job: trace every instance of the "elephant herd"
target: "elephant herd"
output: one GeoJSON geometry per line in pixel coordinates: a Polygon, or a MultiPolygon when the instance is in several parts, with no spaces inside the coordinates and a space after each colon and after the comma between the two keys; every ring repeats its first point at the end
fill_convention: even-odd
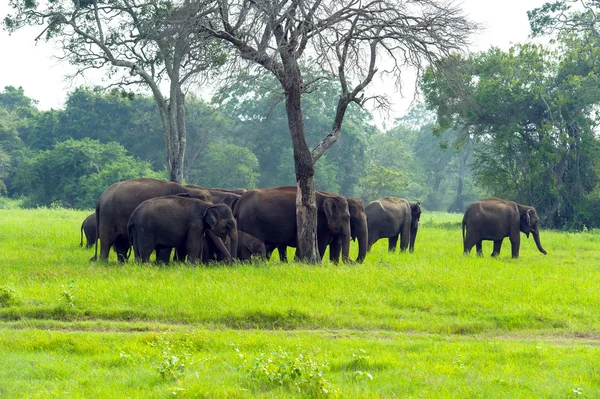
{"type": "MultiPolygon", "coordinates": [[[[282,261],[287,261],[287,247],[296,247],[296,186],[244,190],[230,190],[187,185],[147,178],[121,181],[112,185],[98,198],[95,213],[85,219],[81,227],[81,247],[85,233],[88,248],[95,244],[94,259],[107,260],[112,247],[121,263],[128,259],[132,248],[135,259],[146,263],[155,250],[158,262],[169,262],[174,248],[174,260],[195,262],[247,260],[254,256],[268,259],[276,248],[282,261]]],[[[364,206],[360,200],[345,197],[335,194],[316,191],[317,220],[317,246],[321,259],[329,246],[331,260],[337,263],[341,257],[344,262],[351,262],[349,254],[350,240],[358,240],[358,262],[362,262],[373,244],[381,238],[389,238],[389,251],[394,251],[400,239],[400,249],[413,252],[421,213],[420,203],[393,197],[373,201],[364,206]]],[[[539,221],[534,208],[520,205],[513,202],[494,198],[474,202],[467,210],[463,219],[463,234],[464,250],[467,254],[475,244],[481,255],[481,240],[494,240],[494,256],[498,254],[504,237],[510,237],[513,257],[517,257],[519,249],[519,232],[532,233],[540,251],[545,254],[539,240],[539,221]]]]}

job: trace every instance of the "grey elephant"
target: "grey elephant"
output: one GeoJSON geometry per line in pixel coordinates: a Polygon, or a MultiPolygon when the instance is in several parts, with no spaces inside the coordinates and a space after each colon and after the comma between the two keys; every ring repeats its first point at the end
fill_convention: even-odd
{"type": "Polygon", "coordinates": [[[368,232],[368,249],[370,250],[373,244],[382,238],[388,238],[388,251],[396,251],[398,239],[400,238],[400,250],[405,251],[408,247],[410,252],[413,252],[415,244],[421,212],[420,202],[410,202],[403,198],[391,197],[385,197],[385,198],[373,201],[366,205],[365,212],[367,216],[368,232]]]}
{"type": "MultiPolygon", "coordinates": [[[[362,263],[366,257],[368,242],[368,224],[364,206],[361,200],[352,198],[346,198],[348,205],[350,216],[351,237],[352,241],[358,240],[359,249],[356,261],[358,263],[362,263]]],[[[330,243],[330,260],[334,263],[338,263],[339,261],[342,245],[342,241],[343,237],[340,235],[330,243]]]]}
{"type": "MultiPolygon", "coordinates": [[[[268,259],[274,250],[277,247],[281,261],[287,261],[286,247],[297,247],[296,212],[296,194],[297,190],[295,186],[248,190],[237,202],[234,213],[240,230],[250,234],[265,243],[268,259]]],[[[341,196],[316,191],[317,220],[317,244],[319,253],[321,257],[334,238],[342,236],[342,259],[348,259],[350,236],[350,216],[347,200],[341,196]]]]}
{"type": "MultiPolygon", "coordinates": [[[[146,178],[127,180],[113,184],[102,193],[97,202],[96,209],[97,236],[100,241],[100,260],[107,260],[110,249],[113,245],[119,261],[123,263],[126,259],[129,247],[129,240],[127,230],[127,225],[129,218],[138,205],[147,199],[178,194],[187,195],[211,203],[211,195],[207,190],[186,187],[174,182],[146,178]]],[[[98,245],[96,245],[95,255],[92,259],[97,259],[98,253],[98,245]]],[[[160,254],[160,258],[168,257],[168,254],[160,254]]]]}
{"type": "Polygon", "coordinates": [[[87,217],[83,222],[81,226],[80,233],[80,247],[83,247],[83,239],[84,233],[86,238],[86,248],[91,248],[96,242],[97,235],[96,220],[96,215],[97,214],[93,213],[87,217]]]}
{"type": "Polygon", "coordinates": [[[175,248],[178,254],[187,254],[188,260],[193,263],[200,261],[202,256],[205,236],[215,244],[218,251],[225,255],[227,262],[232,260],[230,253],[221,240],[229,239],[232,243],[231,247],[236,251],[238,242],[237,225],[230,208],[223,204],[214,204],[193,198],[175,195],[153,198],[143,202],[134,210],[129,219],[127,229],[130,241],[133,246],[136,260],[146,263],[154,250],[168,249],[175,248]]]}
{"type": "Polygon", "coordinates": [[[546,256],[546,250],[541,246],[539,231],[539,219],[534,207],[523,205],[510,201],[497,198],[487,198],[472,203],[465,212],[462,222],[463,241],[465,254],[470,253],[472,247],[476,246],[478,255],[482,255],[482,240],[490,240],[494,242],[492,256],[499,255],[504,237],[510,237],[513,258],[518,258],[520,246],[520,232],[524,232],[528,238],[532,234],[538,250],[546,256]]]}

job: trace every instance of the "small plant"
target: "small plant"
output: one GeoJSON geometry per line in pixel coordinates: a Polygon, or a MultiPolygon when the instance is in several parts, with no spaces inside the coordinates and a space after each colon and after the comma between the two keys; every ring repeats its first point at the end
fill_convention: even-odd
{"type": "Polygon", "coordinates": [[[363,370],[372,366],[372,359],[365,350],[359,349],[359,353],[352,353],[352,360],[349,364],[350,369],[354,370],[353,378],[355,382],[373,380],[373,375],[363,370]]]}
{"type": "Polygon", "coordinates": [[[249,379],[263,385],[272,387],[279,386],[298,391],[312,397],[336,397],[336,392],[332,384],[324,378],[325,374],[329,367],[327,362],[317,360],[313,355],[300,353],[294,355],[279,347],[267,355],[263,353],[255,359],[252,364],[243,366],[249,379]]]}
{"type": "Polygon", "coordinates": [[[5,307],[11,306],[11,305],[15,304],[17,300],[15,288],[11,286],[6,285],[1,287],[0,288],[0,306],[5,307]]]}
{"type": "Polygon", "coordinates": [[[66,286],[64,285],[60,287],[62,288],[61,297],[62,303],[66,306],[71,307],[75,307],[74,294],[74,281],[70,280],[66,286]]]}
{"type": "Polygon", "coordinates": [[[364,368],[368,368],[372,365],[372,360],[365,350],[361,349],[359,349],[359,353],[353,353],[352,356],[353,358],[350,364],[351,368],[356,369],[364,368]]]}
{"type": "Polygon", "coordinates": [[[174,345],[167,335],[160,335],[156,343],[152,343],[149,345],[158,347],[160,351],[160,361],[156,368],[160,376],[165,379],[175,380],[179,378],[184,374],[186,368],[193,363],[190,360],[190,356],[187,345],[174,345]]]}

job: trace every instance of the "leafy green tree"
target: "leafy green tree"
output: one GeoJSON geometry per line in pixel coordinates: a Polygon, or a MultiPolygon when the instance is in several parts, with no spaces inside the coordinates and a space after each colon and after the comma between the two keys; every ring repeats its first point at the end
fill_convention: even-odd
{"type": "Polygon", "coordinates": [[[116,143],[103,144],[95,140],[85,138],[81,140],[70,139],[56,144],[52,149],[41,151],[23,160],[16,174],[15,183],[21,193],[28,197],[26,206],[46,206],[57,205],[82,209],[88,209],[93,208],[98,197],[112,183],[130,178],[147,177],[165,177],[163,175],[153,171],[147,162],[137,161],[126,153],[126,149],[116,143]]]}
{"type": "Polygon", "coordinates": [[[557,0],[545,3],[544,5],[527,12],[533,36],[550,35],[560,32],[567,32],[570,34],[580,34],[593,36],[596,40],[600,39],[600,3],[596,0],[589,1],[573,0],[557,0]]]}
{"type": "Polygon", "coordinates": [[[198,184],[209,187],[218,187],[230,189],[241,188],[255,188],[259,177],[258,170],[258,161],[256,157],[249,149],[231,144],[222,144],[212,143],[208,148],[199,165],[199,169],[193,169],[190,171],[189,182],[198,184]]]}
{"type": "MultiPolygon", "coordinates": [[[[260,179],[258,183],[259,187],[269,187],[285,185],[294,185],[296,181],[293,160],[293,150],[289,138],[289,128],[281,90],[278,83],[273,77],[262,75],[257,76],[248,74],[237,77],[235,83],[222,88],[213,100],[237,123],[233,136],[235,142],[252,150],[259,160],[260,166],[260,179]]],[[[315,171],[315,185],[317,189],[336,192],[346,196],[358,195],[358,181],[365,167],[365,149],[368,137],[378,131],[371,123],[371,115],[359,107],[350,105],[347,111],[341,137],[337,144],[328,150],[327,157],[319,160],[319,164],[325,171],[315,171]]],[[[310,146],[316,145],[321,138],[322,131],[327,129],[335,111],[328,104],[336,101],[337,92],[333,82],[324,82],[317,89],[301,97],[304,111],[307,141],[310,146]]]]}
{"type": "MultiPolygon", "coordinates": [[[[186,128],[184,87],[200,73],[221,66],[226,58],[220,47],[207,39],[197,26],[172,22],[182,18],[176,12],[178,2],[171,1],[121,0],[92,1],[54,0],[37,1],[23,0],[13,0],[9,3],[15,13],[4,18],[4,27],[12,33],[26,26],[33,26],[40,29],[40,35],[35,39],[53,42],[62,50],[61,59],[69,62],[77,68],[76,74],[81,74],[90,69],[102,70],[113,86],[128,87],[135,86],[149,88],[157,106],[164,139],[164,150],[169,180],[182,182],[184,173],[184,159],[186,143],[186,128]],[[168,95],[163,90],[163,82],[169,85],[168,95]]],[[[210,7],[202,7],[202,11],[213,11],[210,7]]],[[[197,7],[202,2],[194,2],[197,7]]]]}
{"type": "Polygon", "coordinates": [[[518,45],[505,52],[495,49],[464,59],[453,57],[444,61],[453,65],[454,75],[427,74],[424,80],[424,90],[429,104],[437,111],[441,124],[460,130],[463,140],[476,139],[479,147],[474,154],[474,167],[477,184],[493,194],[536,206],[546,225],[553,227],[579,226],[576,209],[584,196],[593,191],[597,180],[595,161],[599,143],[594,133],[595,122],[593,112],[600,99],[600,93],[593,88],[598,87],[600,52],[589,40],[571,37],[563,39],[560,47],[552,51],[540,45],[518,45]]]}

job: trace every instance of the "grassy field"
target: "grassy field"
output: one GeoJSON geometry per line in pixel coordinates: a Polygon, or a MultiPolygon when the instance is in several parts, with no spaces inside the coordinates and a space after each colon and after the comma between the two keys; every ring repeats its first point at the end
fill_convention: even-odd
{"type": "Polygon", "coordinates": [[[600,234],[542,231],[541,238],[548,255],[539,254],[532,239],[522,241],[520,259],[511,259],[508,239],[499,258],[490,258],[491,242],[484,243],[485,257],[462,256],[460,215],[423,213],[415,253],[387,253],[387,241],[378,241],[363,265],[324,265],[283,264],[275,260],[266,263],[197,267],[180,264],[165,266],[117,263],[113,253],[108,264],[89,262],[94,250],[79,248],[79,228],[88,211],[0,209],[0,398],[128,397],[251,398],[256,397],[431,398],[600,398],[600,234]]]}

